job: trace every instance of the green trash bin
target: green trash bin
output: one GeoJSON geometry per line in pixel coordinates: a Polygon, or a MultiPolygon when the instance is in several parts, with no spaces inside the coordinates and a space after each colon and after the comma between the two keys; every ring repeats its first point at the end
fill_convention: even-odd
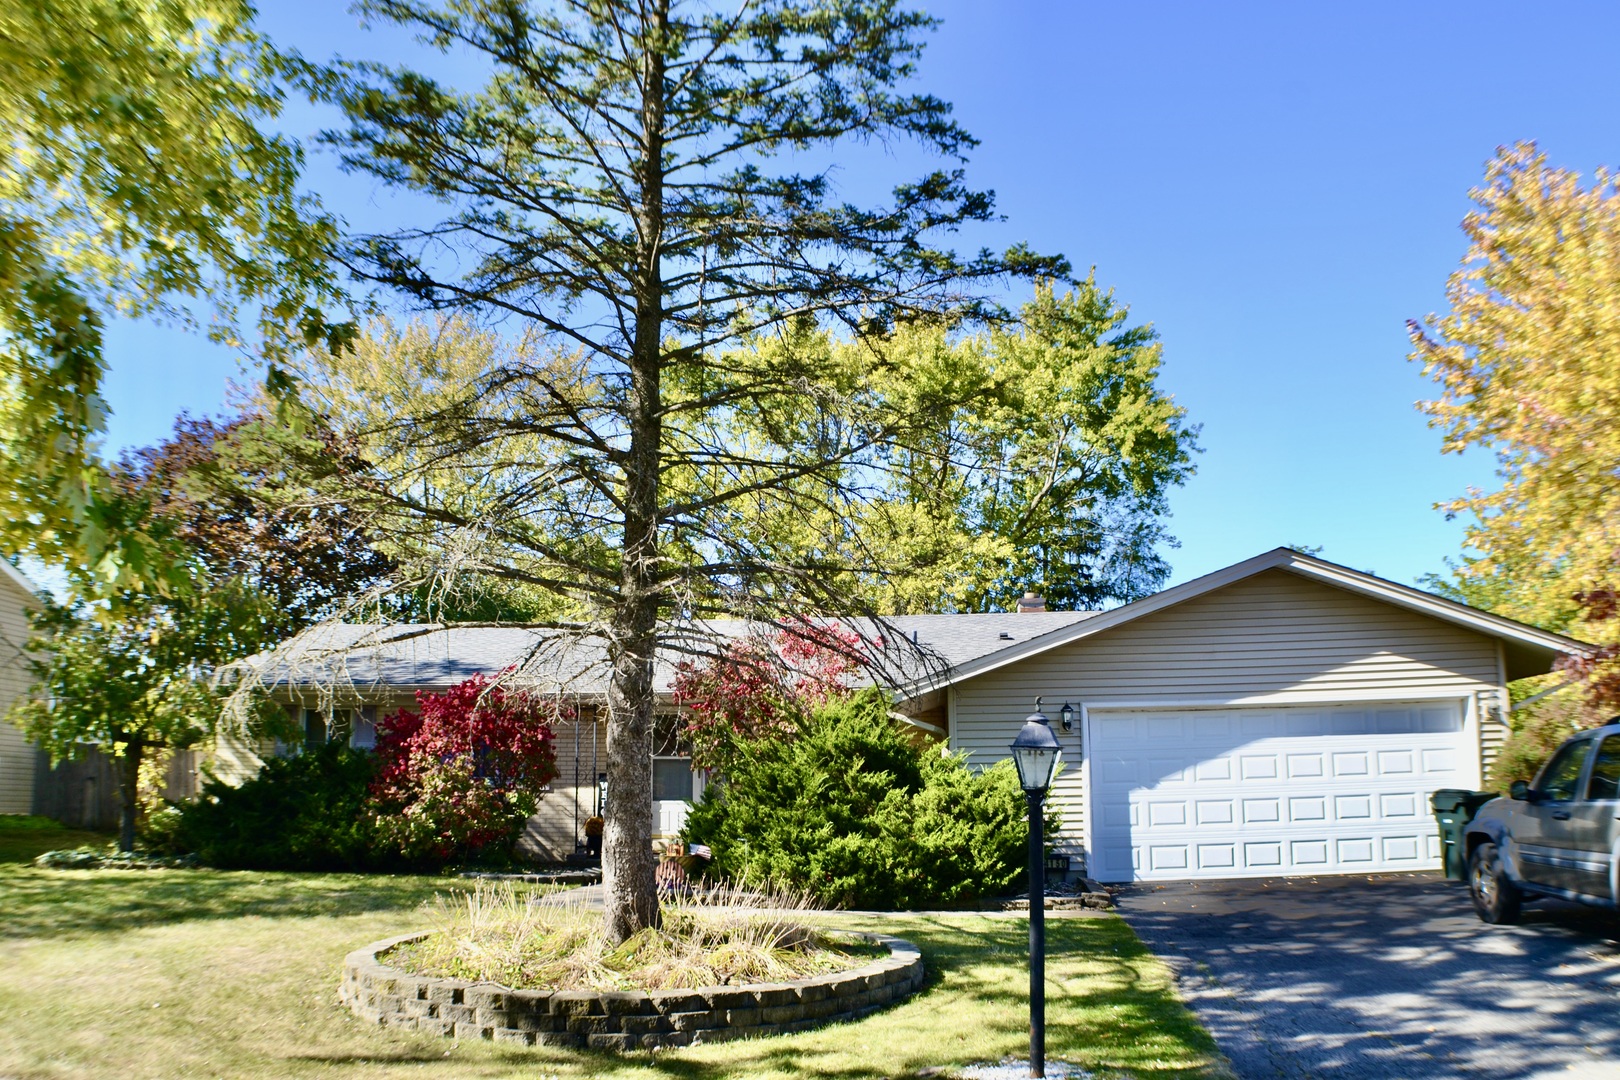
{"type": "Polygon", "coordinates": [[[1431,797],[1431,805],[1438,825],[1444,874],[1448,879],[1466,880],[1463,837],[1466,826],[1484,804],[1497,797],[1496,793],[1454,789],[1439,789],[1431,797]]]}

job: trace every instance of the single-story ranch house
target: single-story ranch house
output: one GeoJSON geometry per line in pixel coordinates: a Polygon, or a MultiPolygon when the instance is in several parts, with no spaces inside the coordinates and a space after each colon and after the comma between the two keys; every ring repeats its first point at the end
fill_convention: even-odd
{"type": "MultiPolygon", "coordinates": [[[[1438,788],[1478,788],[1507,730],[1507,682],[1548,672],[1561,657],[1583,653],[1585,644],[1284,548],[1109,611],[906,616],[885,621],[935,659],[920,675],[894,680],[897,718],[985,765],[1000,759],[1039,696],[1062,744],[1065,764],[1051,794],[1063,817],[1058,842],[1088,874],[1105,882],[1437,869],[1438,841],[1427,798],[1438,788]]],[[[579,706],[579,719],[558,731],[559,776],[525,839],[535,854],[556,859],[575,851],[600,800],[596,778],[605,758],[600,707],[607,667],[593,646],[557,642],[551,632],[517,627],[344,626],[313,631],[256,660],[267,687],[301,716],[309,739],[343,738],[368,746],[377,716],[409,705],[416,690],[441,690],[476,673],[492,675],[523,662],[579,706]]],[[[659,829],[674,833],[704,782],[682,754],[672,702],[653,752],[659,829]]],[[[238,746],[226,769],[252,769],[254,756],[238,746]]],[[[674,666],[661,662],[657,687],[667,702],[674,666]]]]}

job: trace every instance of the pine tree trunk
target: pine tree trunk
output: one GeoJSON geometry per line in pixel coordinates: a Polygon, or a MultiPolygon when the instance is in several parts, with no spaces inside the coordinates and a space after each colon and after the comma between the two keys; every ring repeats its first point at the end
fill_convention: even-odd
{"type": "Polygon", "coordinates": [[[652,654],[655,638],[657,609],[655,604],[639,604],[625,614],[624,625],[616,628],[615,654],[609,697],[610,714],[607,747],[607,810],[604,823],[603,856],[607,938],[617,944],[644,928],[659,924],[655,876],[655,859],[651,844],[653,825],[651,734],[653,714],[652,654]]]}
{"type": "Polygon", "coordinates": [[[655,696],[653,677],[659,610],[658,513],[662,434],[661,391],[663,288],[660,263],[663,216],[664,33],[667,29],[667,3],[658,3],[650,13],[642,78],[642,136],[636,279],[636,322],[629,360],[629,447],[624,467],[626,485],[620,594],[612,628],[612,682],[610,687],[607,759],[608,801],[603,843],[606,932],[610,941],[619,942],[659,921],[652,836],[653,826],[651,742],[655,696]]]}

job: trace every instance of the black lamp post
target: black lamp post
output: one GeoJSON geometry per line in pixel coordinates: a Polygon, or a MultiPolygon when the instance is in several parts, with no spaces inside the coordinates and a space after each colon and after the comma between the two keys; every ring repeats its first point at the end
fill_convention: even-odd
{"type": "Polygon", "coordinates": [[[1044,879],[1045,875],[1043,803],[1061,756],[1061,748],[1046,716],[1040,712],[1040,701],[1037,697],[1036,712],[1029,717],[1011,745],[1011,751],[1028,804],[1029,823],[1029,869],[1030,885],[1029,908],[1030,968],[1030,1077],[1045,1078],[1044,1045],[1044,879]]]}

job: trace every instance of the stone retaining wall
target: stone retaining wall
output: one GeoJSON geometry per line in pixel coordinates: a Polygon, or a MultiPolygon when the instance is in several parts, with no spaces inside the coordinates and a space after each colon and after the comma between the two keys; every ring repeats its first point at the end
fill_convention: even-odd
{"type": "Polygon", "coordinates": [[[919,949],[908,941],[880,934],[850,934],[889,947],[890,956],[854,969],[793,982],[644,992],[516,991],[491,983],[413,975],[380,962],[379,954],[427,935],[416,933],[371,944],[346,956],[340,997],[362,1020],[463,1039],[477,1037],[512,1043],[621,1050],[674,1047],[807,1030],[824,1024],[861,1018],[911,994],[923,984],[924,970],[919,949]]]}

